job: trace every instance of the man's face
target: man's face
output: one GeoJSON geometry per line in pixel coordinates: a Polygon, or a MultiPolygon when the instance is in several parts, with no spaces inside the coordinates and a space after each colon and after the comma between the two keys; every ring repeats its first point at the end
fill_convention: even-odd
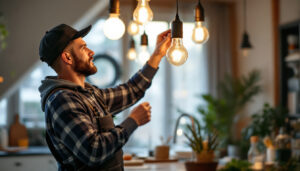
{"type": "Polygon", "coordinates": [[[82,38],[78,38],[74,40],[73,48],[71,50],[71,54],[74,60],[74,64],[73,67],[74,71],[85,76],[88,76],[96,73],[97,71],[97,69],[92,60],[93,60],[93,58],[94,52],[88,48],[85,42],[82,38]]]}

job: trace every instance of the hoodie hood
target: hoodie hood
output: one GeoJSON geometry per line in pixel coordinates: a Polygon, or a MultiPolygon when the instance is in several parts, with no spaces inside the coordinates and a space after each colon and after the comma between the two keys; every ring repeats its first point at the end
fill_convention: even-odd
{"type": "Polygon", "coordinates": [[[48,97],[52,92],[54,89],[61,88],[75,90],[77,90],[80,86],[70,81],[69,81],[62,79],[58,79],[57,76],[49,76],[47,77],[41,81],[41,85],[39,88],[39,90],[41,98],[41,107],[43,112],[45,109],[45,103],[48,97]]]}

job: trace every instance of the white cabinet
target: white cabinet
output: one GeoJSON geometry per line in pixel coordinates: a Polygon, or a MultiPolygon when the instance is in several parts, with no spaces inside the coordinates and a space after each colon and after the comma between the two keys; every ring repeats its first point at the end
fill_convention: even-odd
{"type": "Polygon", "coordinates": [[[57,171],[57,165],[56,161],[52,155],[23,155],[21,156],[6,156],[0,157],[0,170],[3,171],[57,171]]]}

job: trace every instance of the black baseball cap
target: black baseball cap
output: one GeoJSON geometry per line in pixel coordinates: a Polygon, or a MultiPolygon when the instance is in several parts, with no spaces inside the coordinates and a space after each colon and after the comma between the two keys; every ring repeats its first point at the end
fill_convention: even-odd
{"type": "Polygon", "coordinates": [[[80,37],[83,37],[88,34],[91,29],[92,26],[90,25],[87,27],[79,31],[76,30],[70,26],[65,24],[61,24],[48,31],[47,30],[44,36],[40,42],[39,50],[39,54],[41,61],[46,62],[50,67],[57,58],[63,51],[71,41],[80,37]]]}

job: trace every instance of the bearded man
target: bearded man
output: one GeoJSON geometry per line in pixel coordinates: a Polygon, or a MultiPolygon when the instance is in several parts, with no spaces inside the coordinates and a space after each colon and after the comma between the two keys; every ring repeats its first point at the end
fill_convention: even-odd
{"type": "Polygon", "coordinates": [[[47,76],[39,88],[41,95],[41,105],[42,109],[45,113],[46,129],[46,137],[47,143],[51,151],[58,163],[58,169],[65,171],[83,170],[91,171],[95,170],[116,171],[124,170],[123,163],[123,155],[122,148],[128,140],[130,136],[138,126],[141,126],[149,122],[151,118],[151,105],[147,102],[141,103],[131,111],[130,115],[119,125],[115,125],[111,117],[136,103],[144,96],[145,92],[150,86],[153,78],[158,69],[159,64],[171,43],[170,29],[158,35],[155,50],[145,65],[127,82],[112,88],[101,89],[95,86],[85,82],[86,77],[96,73],[97,69],[93,62],[94,52],[88,48],[86,43],[82,38],[90,31],[91,25],[79,31],[65,24],[61,24],[46,32],[40,43],[39,54],[42,61],[47,63],[57,74],[57,76],[47,76]]]}

